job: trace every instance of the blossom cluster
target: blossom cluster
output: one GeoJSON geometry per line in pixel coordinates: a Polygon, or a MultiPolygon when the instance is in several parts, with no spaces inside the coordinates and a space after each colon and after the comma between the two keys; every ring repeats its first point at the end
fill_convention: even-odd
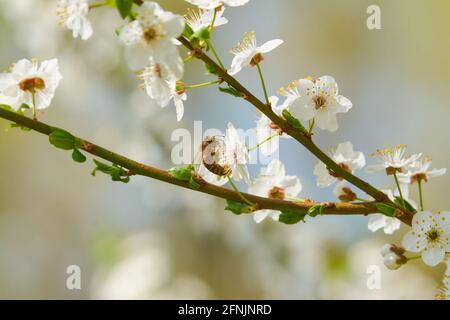
{"type": "MultiPolygon", "coordinates": [[[[217,61],[230,76],[235,76],[245,68],[257,68],[266,100],[266,107],[277,117],[287,123],[293,119],[298,122],[303,134],[310,140],[315,128],[334,133],[339,127],[337,114],[345,114],[353,108],[352,102],[340,93],[337,82],[332,76],[326,75],[317,78],[309,77],[299,78],[278,91],[278,95],[268,95],[261,68],[266,55],[284,43],[282,39],[273,39],[259,46],[254,32],[246,33],[244,39],[229,51],[233,56],[230,68],[226,69],[214,49],[210,37],[213,30],[229,22],[224,16],[225,8],[246,5],[250,0],[185,0],[198,8],[190,9],[184,17],[165,10],[157,2],[143,1],[141,5],[133,5],[123,16],[125,23],[116,30],[119,42],[124,48],[126,61],[130,69],[136,73],[146,94],[160,107],[166,107],[173,101],[178,121],[182,121],[188,90],[203,86],[223,83],[222,79],[199,85],[186,85],[184,81],[184,69],[191,56],[183,59],[179,50],[180,38],[188,30],[199,49],[211,50],[217,61]]],[[[366,166],[366,156],[360,151],[356,151],[352,142],[347,141],[328,149],[329,158],[337,165],[334,170],[321,161],[317,162],[312,172],[320,189],[335,186],[332,191],[338,202],[376,202],[355,191],[345,177],[365,168],[368,173],[383,172],[395,182],[395,187],[381,190],[392,203],[377,208],[380,212],[369,216],[368,229],[374,232],[381,230],[390,235],[400,229],[399,215],[405,209],[413,214],[411,230],[403,237],[402,247],[390,244],[382,248],[381,253],[385,266],[394,271],[411,260],[420,256],[425,264],[432,266],[449,261],[446,255],[450,250],[450,212],[442,211],[436,213],[425,209],[423,195],[423,184],[446,173],[446,169],[431,169],[432,160],[421,153],[407,155],[405,145],[377,150],[373,155],[379,163],[366,166]],[[409,197],[409,187],[417,185],[420,198],[418,203],[409,197]],[[420,255],[408,257],[409,253],[415,253],[420,255]]],[[[272,160],[253,180],[248,169],[252,148],[248,147],[233,124],[229,123],[224,137],[208,137],[203,140],[194,163],[198,175],[207,182],[221,186],[228,183],[249,203],[233,183],[243,181],[251,194],[270,199],[298,202],[310,201],[298,197],[303,188],[299,178],[293,175],[287,175],[285,165],[279,160],[272,160]]],[[[0,103],[20,112],[23,107],[32,107],[36,119],[36,110],[45,109],[50,105],[62,77],[56,59],[42,61],[22,59],[13,65],[8,72],[0,74],[0,103]]],[[[94,6],[86,0],[59,0],[57,10],[62,25],[71,30],[74,38],[89,39],[94,32],[87,15],[94,6]]],[[[271,155],[278,150],[280,138],[288,138],[285,129],[276,124],[265,114],[261,114],[256,122],[257,148],[265,155],[271,155]]],[[[278,222],[282,211],[256,208],[253,213],[254,221],[259,223],[268,218],[278,222]]],[[[442,287],[447,291],[442,294],[448,296],[448,270],[442,287]]],[[[231,87],[220,87],[224,90],[239,96],[231,87]]]]}

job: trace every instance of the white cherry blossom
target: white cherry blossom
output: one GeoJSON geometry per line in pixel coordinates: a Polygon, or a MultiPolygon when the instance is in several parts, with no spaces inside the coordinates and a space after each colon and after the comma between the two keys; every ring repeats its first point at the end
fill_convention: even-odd
{"type": "Polygon", "coordinates": [[[182,32],[184,28],[184,21],[183,17],[163,10],[156,2],[146,1],[136,9],[137,16],[135,20],[122,27],[119,33],[119,39],[126,47],[126,58],[131,69],[138,70],[146,66],[150,56],[159,64],[164,64],[178,80],[182,77],[184,65],[176,46],[176,39],[182,32]]]}
{"type": "Polygon", "coordinates": [[[22,104],[26,104],[39,110],[48,108],[54,96],[56,90],[62,77],[60,73],[57,59],[47,60],[40,63],[36,60],[32,60],[22,59],[13,65],[10,72],[0,74],[0,93],[4,96],[5,102],[0,101],[0,103],[8,103],[14,110],[18,110],[22,104]]]}
{"type": "MultiPolygon", "coordinates": [[[[369,218],[368,225],[368,229],[373,232],[383,229],[385,234],[392,234],[400,228],[401,224],[400,220],[394,217],[390,217],[383,214],[372,214],[369,218]]],[[[414,208],[418,208],[416,204],[413,200],[409,199],[409,189],[407,184],[401,184],[400,186],[404,200],[408,201],[414,208]]],[[[398,189],[394,192],[389,189],[385,189],[387,190],[382,190],[388,197],[392,202],[397,197],[401,194],[398,189]]]]}
{"type": "Polygon", "coordinates": [[[446,168],[436,169],[430,169],[431,164],[432,162],[431,158],[426,157],[418,160],[412,163],[406,168],[408,172],[399,174],[399,178],[400,182],[412,184],[416,182],[421,182],[423,181],[428,182],[429,178],[441,176],[446,174],[446,168]]]}
{"type": "MultiPolygon", "coordinates": [[[[256,127],[257,139],[257,143],[262,154],[267,156],[272,154],[278,150],[279,146],[279,137],[289,137],[284,135],[281,129],[276,125],[265,115],[261,114],[259,120],[258,118],[256,127]]],[[[271,96],[269,99],[271,107],[275,114],[281,116],[283,109],[284,109],[282,105],[278,105],[279,98],[275,96],[271,96]]]]}
{"type": "Polygon", "coordinates": [[[185,17],[187,24],[191,27],[194,32],[196,32],[202,29],[211,25],[214,19],[214,27],[221,26],[229,22],[223,15],[226,8],[222,6],[220,10],[216,10],[215,17],[214,16],[214,10],[208,10],[200,9],[196,11],[188,9],[188,13],[185,17]]]}
{"type": "Polygon", "coordinates": [[[152,56],[148,64],[138,76],[143,82],[143,86],[148,96],[156,102],[162,108],[166,107],[173,98],[176,109],[177,121],[181,121],[184,113],[184,101],[188,98],[184,90],[178,91],[177,88],[177,80],[166,66],[155,62],[152,56]]]}
{"type": "Polygon", "coordinates": [[[231,171],[230,177],[236,181],[245,180],[243,181],[249,182],[249,172],[247,168],[247,165],[249,161],[249,156],[247,147],[244,141],[240,138],[238,133],[232,123],[229,123],[226,131],[225,140],[225,160],[231,171]]]}
{"type": "MultiPolygon", "coordinates": [[[[266,169],[262,171],[260,175],[249,185],[248,192],[255,195],[263,197],[282,200],[288,197],[296,197],[300,192],[302,188],[300,181],[296,176],[286,176],[284,165],[278,160],[274,160],[269,163],[266,169]]],[[[275,221],[278,221],[281,212],[276,210],[259,210],[254,213],[254,218],[255,222],[259,223],[269,216],[275,221]]]]}
{"type": "Polygon", "coordinates": [[[76,38],[80,36],[82,40],[87,40],[92,36],[93,32],[92,26],[90,22],[87,17],[89,10],[89,5],[88,0],[59,0],[57,7],[57,13],[60,19],[60,24],[66,27],[70,30],[72,30],[73,37],[76,38]]]}
{"type": "Polygon", "coordinates": [[[404,172],[407,167],[420,158],[423,154],[415,154],[407,157],[405,154],[407,147],[406,145],[398,145],[394,148],[388,148],[376,151],[373,155],[377,157],[380,163],[375,165],[371,165],[367,166],[367,171],[370,173],[385,170],[388,175],[404,172]]]}
{"type": "Polygon", "coordinates": [[[251,0],[185,0],[188,2],[202,9],[209,10],[210,10],[221,7],[221,6],[226,5],[232,7],[240,6],[244,5],[250,1],[251,0]]]}
{"type": "MultiPolygon", "coordinates": [[[[208,155],[211,151],[215,151],[209,162],[208,165],[214,164],[221,168],[222,174],[220,175],[213,172],[205,165],[203,155],[200,154],[202,160],[194,160],[195,164],[199,164],[198,172],[205,181],[218,185],[226,184],[228,177],[236,181],[244,180],[246,182],[250,182],[250,177],[247,165],[249,162],[249,155],[247,147],[240,137],[232,123],[228,123],[225,137],[223,139],[223,143],[218,143],[214,146],[214,150],[209,150],[208,155]]],[[[214,141],[221,138],[215,137],[210,140],[214,141]]],[[[200,152],[203,153],[204,149],[200,152]]]]}
{"type": "Polygon", "coordinates": [[[295,81],[289,85],[287,90],[282,89],[282,93],[287,97],[285,104],[289,109],[292,115],[304,121],[309,121],[314,119],[316,125],[321,129],[333,132],[338,129],[337,116],[338,113],[346,113],[352,108],[352,104],[350,100],[339,94],[338,86],[334,78],[330,76],[323,76],[315,80],[308,78],[302,79],[295,81]]]}
{"type": "MultiPolygon", "coordinates": [[[[365,157],[363,153],[354,151],[352,142],[346,142],[338,145],[338,146],[335,150],[330,152],[331,158],[344,170],[351,173],[355,170],[362,169],[365,165],[365,157]]],[[[322,162],[318,162],[314,169],[314,174],[317,179],[317,186],[323,188],[327,187],[331,185],[337,181],[342,181],[342,178],[338,176],[333,172],[328,169],[326,165],[322,162]]]]}
{"type": "Polygon", "coordinates": [[[232,61],[231,69],[227,72],[231,75],[235,75],[245,67],[250,66],[255,66],[264,60],[263,54],[267,53],[273,50],[283,43],[283,41],[279,39],[271,40],[265,43],[261,46],[257,46],[256,38],[254,32],[246,33],[246,35],[242,42],[238,43],[230,52],[235,55],[232,61]]]}
{"type": "Polygon", "coordinates": [[[444,260],[445,253],[450,251],[450,244],[449,240],[450,232],[450,212],[445,212],[443,211],[436,214],[429,211],[423,211],[415,214],[412,223],[412,230],[404,236],[402,244],[405,249],[411,252],[421,253],[423,262],[430,266],[435,266],[444,260]]]}

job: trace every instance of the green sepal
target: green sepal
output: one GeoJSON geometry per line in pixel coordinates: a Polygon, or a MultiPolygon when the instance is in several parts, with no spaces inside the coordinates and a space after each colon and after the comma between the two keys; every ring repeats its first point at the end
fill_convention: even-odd
{"type": "Polygon", "coordinates": [[[296,224],[300,222],[304,222],[304,221],[306,214],[303,214],[294,212],[286,211],[282,211],[279,217],[279,222],[290,225],[296,224]]]}

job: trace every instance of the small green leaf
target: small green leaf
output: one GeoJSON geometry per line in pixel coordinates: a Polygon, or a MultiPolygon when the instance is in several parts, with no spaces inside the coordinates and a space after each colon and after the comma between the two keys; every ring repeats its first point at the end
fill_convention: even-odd
{"type": "Polygon", "coordinates": [[[120,36],[120,34],[122,30],[123,26],[119,26],[121,27],[117,27],[114,31],[116,36],[120,36]]]}
{"type": "Polygon", "coordinates": [[[124,19],[130,15],[132,7],[133,3],[133,0],[116,0],[116,6],[122,18],[123,19],[124,19]]]}
{"type": "Polygon", "coordinates": [[[10,123],[8,126],[8,128],[12,129],[14,128],[18,128],[23,131],[27,131],[25,132],[31,131],[31,129],[27,127],[20,125],[19,125],[15,123],[10,123]]]}
{"type": "Polygon", "coordinates": [[[232,87],[219,87],[219,89],[221,92],[229,94],[236,97],[242,97],[242,95],[239,91],[232,87]]]}
{"type": "Polygon", "coordinates": [[[306,215],[307,214],[302,214],[294,212],[284,211],[283,210],[279,217],[279,222],[290,225],[296,224],[303,221],[303,223],[306,215]]]}
{"type": "Polygon", "coordinates": [[[213,75],[211,74],[215,75],[216,73],[216,69],[208,64],[206,63],[204,63],[205,68],[206,72],[206,75],[213,75]]]}
{"type": "Polygon", "coordinates": [[[376,207],[378,212],[387,216],[392,217],[395,215],[396,209],[393,207],[387,204],[382,203],[379,203],[375,204],[375,208],[376,207]]]}
{"type": "Polygon", "coordinates": [[[174,167],[168,170],[169,175],[170,175],[176,179],[178,180],[185,181],[190,181],[192,173],[192,172],[194,169],[195,168],[191,165],[187,165],[189,166],[181,167],[174,167]]]}
{"type": "Polygon", "coordinates": [[[404,207],[403,205],[402,198],[400,197],[395,197],[395,198],[394,202],[403,208],[409,211],[410,212],[415,213],[418,211],[405,199],[403,199],[404,203],[404,207]]]}
{"type": "Polygon", "coordinates": [[[200,188],[200,184],[191,176],[189,180],[189,186],[193,189],[198,189],[200,188]]]}
{"type": "Polygon", "coordinates": [[[74,148],[72,154],[72,158],[74,161],[79,163],[83,163],[87,160],[86,156],[82,154],[79,150],[80,149],[74,148]]]}
{"type": "Polygon", "coordinates": [[[311,217],[315,217],[319,215],[322,215],[323,213],[324,206],[322,205],[314,205],[309,209],[307,214],[311,217]]]}
{"type": "Polygon", "coordinates": [[[230,200],[227,200],[227,205],[225,208],[225,210],[230,211],[235,214],[238,215],[240,215],[244,213],[250,213],[255,211],[255,208],[244,203],[234,201],[230,200]]]}
{"type": "MultiPolygon", "coordinates": [[[[0,104],[0,108],[6,109],[6,110],[17,113],[17,114],[24,115],[24,110],[30,109],[30,107],[26,104],[22,104],[17,111],[13,109],[12,108],[12,107],[8,105],[0,104]]],[[[27,127],[20,125],[16,123],[9,123],[7,127],[7,129],[19,128],[20,129],[23,131],[31,131],[31,129],[27,127]]]]}
{"type": "Polygon", "coordinates": [[[294,128],[299,130],[304,133],[306,133],[306,130],[299,120],[290,114],[290,112],[286,109],[284,109],[282,113],[282,115],[290,125],[294,128]]]}
{"type": "Polygon", "coordinates": [[[187,38],[190,39],[194,33],[193,29],[190,26],[190,25],[186,23],[182,35],[187,38]]]}
{"type": "Polygon", "coordinates": [[[106,164],[94,159],[94,163],[96,164],[96,168],[92,171],[91,176],[95,176],[98,171],[111,176],[112,181],[119,181],[124,183],[128,183],[130,181],[130,177],[126,174],[125,170],[119,166],[115,164],[111,165],[106,164]]]}
{"type": "Polygon", "coordinates": [[[74,149],[75,145],[75,138],[73,135],[66,131],[62,129],[56,128],[52,128],[52,132],[49,136],[49,140],[51,144],[55,146],[57,148],[65,150],[70,150],[74,149]]]}

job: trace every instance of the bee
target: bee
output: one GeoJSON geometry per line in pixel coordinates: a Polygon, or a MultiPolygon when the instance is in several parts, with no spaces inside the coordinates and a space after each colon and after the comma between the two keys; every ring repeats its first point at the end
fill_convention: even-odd
{"type": "Polygon", "coordinates": [[[208,136],[203,140],[201,144],[200,151],[197,157],[199,160],[195,163],[201,163],[207,170],[216,175],[222,177],[227,176],[231,173],[231,169],[225,162],[225,145],[223,139],[213,136],[208,136]]]}

